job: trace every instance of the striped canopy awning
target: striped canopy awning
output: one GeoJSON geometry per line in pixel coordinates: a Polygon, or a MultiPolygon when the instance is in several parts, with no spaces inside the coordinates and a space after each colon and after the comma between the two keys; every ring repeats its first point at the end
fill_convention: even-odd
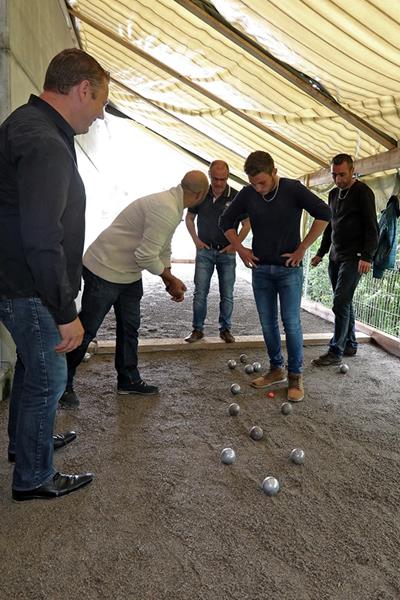
{"type": "Polygon", "coordinates": [[[225,159],[230,165],[232,173],[243,179],[243,160],[253,150],[264,149],[274,157],[280,174],[291,177],[301,177],[328,166],[330,158],[341,151],[360,159],[396,148],[400,130],[399,104],[400,100],[400,14],[398,2],[385,0],[213,0],[69,0],[68,6],[84,49],[96,57],[112,74],[110,100],[114,106],[137,122],[207,162],[217,158],[225,159]]]}

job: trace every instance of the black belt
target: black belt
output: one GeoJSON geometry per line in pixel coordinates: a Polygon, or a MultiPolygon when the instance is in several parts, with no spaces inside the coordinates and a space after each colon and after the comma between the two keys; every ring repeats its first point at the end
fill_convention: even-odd
{"type": "Polygon", "coordinates": [[[209,243],[208,245],[210,249],[214,249],[215,250],[220,251],[227,247],[230,244],[221,244],[209,243]]]}

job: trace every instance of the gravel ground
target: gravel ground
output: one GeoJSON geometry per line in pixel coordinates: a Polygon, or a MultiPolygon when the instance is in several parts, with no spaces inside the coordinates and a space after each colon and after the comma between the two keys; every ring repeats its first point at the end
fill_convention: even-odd
{"type": "MultiPolygon", "coordinates": [[[[0,486],[0,599],[9,600],[109,600],[396,600],[400,599],[398,506],[400,502],[399,447],[399,360],[373,345],[363,345],[356,357],[347,360],[351,370],[343,376],[334,366],[320,371],[309,362],[322,348],[305,347],[306,399],[288,416],[281,415],[280,406],[285,396],[285,387],[278,388],[273,399],[247,385],[251,379],[240,364],[233,372],[226,365],[228,358],[239,358],[234,346],[221,345],[218,350],[185,352],[161,352],[141,355],[142,376],[160,386],[160,394],[152,398],[116,396],[112,356],[95,356],[79,368],[76,387],[81,399],[80,409],[58,412],[57,431],[76,428],[78,440],[56,455],[56,465],[67,473],[93,469],[97,477],[90,487],[59,500],[13,503],[10,499],[11,466],[6,462],[7,402],[0,403],[0,486]],[[261,488],[262,478],[272,474],[279,479],[282,491],[274,498],[266,497],[261,488]],[[232,381],[241,384],[239,417],[230,417],[226,411],[233,398],[229,390],[232,381]],[[228,445],[236,450],[237,462],[229,466],[219,463],[220,450],[228,445]],[[306,456],[304,465],[295,465],[287,459],[293,447],[303,448],[306,456]],[[255,443],[247,433],[254,424],[264,429],[264,438],[255,443]]],[[[142,335],[180,337],[190,330],[191,307],[160,301],[164,291],[156,284],[146,284],[142,335]]],[[[234,333],[259,333],[249,284],[242,282],[236,291],[245,289],[236,305],[234,333]]],[[[331,325],[307,316],[303,321],[305,332],[331,331],[331,325]]],[[[210,304],[209,335],[215,335],[217,301],[214,294],[210,304]]],[[[248,349],[248,359],[264,361],[263,351],[248,349]]]]}

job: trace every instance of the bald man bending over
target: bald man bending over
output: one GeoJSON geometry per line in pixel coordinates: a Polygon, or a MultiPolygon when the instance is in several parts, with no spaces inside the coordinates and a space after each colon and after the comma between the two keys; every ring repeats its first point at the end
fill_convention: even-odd
{"type": "Polygon", "coordinates": [[[142,271],[146,270],[161,277],[168,293],[175,302],[183,302],[186,285],[171,273],[171,239],[182,218],[184,209],[195,206],[202,201],[208,189],[208,180],[205,174],[199,171],[189,171],[183,178],[180,184],[168,190],[137,199],[127,206],[107,229],[103,231],[87,250],[83,259],[83,271],[84,287],[80,317],[85,333],[82,344],[67,355],[68,373],[67,387],[60,401],[60,405],[65,408],[72,408],[79,405],[79,400],[73,389],[73,379],[77,367],[83,359],[90,341],[94,338],[106,315],[113,305],[116,319],[116,341],[115,366],[117,373],[117,394],[134,394],[149,395],[158,393],[158,388],[143,381],[138,370],[138,331],[140,324],[140,302],[143,294],[142,271]]]}

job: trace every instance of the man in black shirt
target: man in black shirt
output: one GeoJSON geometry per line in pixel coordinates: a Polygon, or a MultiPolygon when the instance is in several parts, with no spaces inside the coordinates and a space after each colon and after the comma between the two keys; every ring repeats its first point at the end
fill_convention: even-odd
{"type": "MultiPolygon", "coordinates": [[[[190,343],[198,341],[204,337],[203,329],[207,311],[207,300],[212,276],[215,268],[219,277],[220,305],[219,319],[220,337],[227,343],[235,342],[231,330],[231,319],[233,308],[233,291],[235,279],[236,257],[235,251],[229,243],[219,226],[219,219],[226,207],[230,205],[237,192],[228,185],[229,169],[228,164],[221,160],[215,160],[210,164],[209,175],[211,184],[207,195],[201,204],[187,210],[186,223],[187,227],[196,247],[196,260],[194,281],[195,285],[193,304],[193,332],[184,339],[190,343]],[[197,233],[194,225],[197,216],[197,233]]],[[[247,235],[250,229],[250,224],[245,215],[240,215],[235,224],[235,230],[241,221],[239,239],[243,240],[247,235]]]]}
{"type": "Polygon", "coordinates": [[[15,463],[12,491],[15,500],[56,497],[75,491],[92,480],[92,474],[68,475],[57,472],[53,465],[53,449],[74,439],[69,432],[67,437],[52,435],[57,404],[65,388],[67,376],[65,353],[77,347],[83,339],[83,329],[77,314],[74,301],[80,286],[84,235],[85,191],[77,166],[73,136],[85,133],[97,118],[104,118],[104,108],[107,102],[109,75],[90,55],[76,48],[63,51],[53,58],[47,69],[43,91],[40,97],[32,95],[27,103],[14,111],[0,127],[0,320],[9,331],[16,345],[17,359],[10,402],[9,425],[9,460],[15,463]]]}
{"type": "Polygon", "coordinates": [[[257,389],[263,389],[287,380],[278,322],[278,297],[285,334],[288,357],[288,400],[294,402],[304,400],[303,372],[303,342],[300,315],[300,307],[302,292],[302,260],[307,249],[325,228],[330,218],[330,211],[327,205],[298,181],[279,177],[272,158],[267,152],[257,151],[249,155],[245,162],[244,169],[251,184],[242,189],[221,217],[220,224],[226,236],[246,266],[252,268],[253,290],[270,362],[270,371],[250,384],[257,389]],[[252,250],[242,245],[233,226],[236,216],[244,212],[249,215],[253,236],[252,250]],[[314,217],[314,221],[308,233],[301,242],[300,235],[300,223],[303,209],[314,217]]]}
{"type": "Polygon", "coordinates": [[[323,256],[330,250],[328,270],[334,294],[333,311],[335,315],[334,334],[329,344],[328,352],[313,360],[312,364],[316,366],[340,365],[343,355],[354,356],[357,351],[357,343],[355,333],[355,318],[352,300],[362,274],[368,273],[378,244],[378,228],[374,194],[366,184],[353,178],[354,168],[352,157],[346,154],[339,154],[331,160],[331,173],[336,186],[329,194],[329,203],[332,213],[332,218],[324,233],[319,250],[310,262],[315,268],[321,261],[323,256]]]}

